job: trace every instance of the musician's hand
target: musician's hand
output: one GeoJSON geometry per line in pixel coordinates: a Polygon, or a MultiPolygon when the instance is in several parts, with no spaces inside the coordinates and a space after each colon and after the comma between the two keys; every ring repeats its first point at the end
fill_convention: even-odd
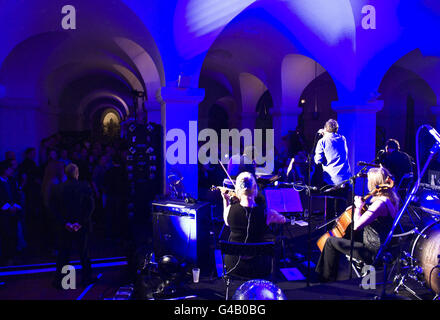
{"type": "Polygon", "coordinates": [[[77,232],[78,230],[82,228],[82,226],[78,223],[74,223],[72,227],[73,227],[73,231],[77,232]]]}
{"type": "Polygon", "coordinates": [[[266,223],[267,225],[272,224],[283,224],[287,222],[287,219],[282,215],[275,210],[271,209],[267,211],[267,216],[266,223]]]}
{"type": "Polygon", "coordinates": [[[228,194],[228,190],[224,189],[220,189],[221,193],[221,196],[225,199],[229,199],[230,197],[229,192],[228,194]]]}
{"type": "Polygon", "coordinates": [[[325,130],[321,128],[321,129],[318,130],[318,134],[319,134],[323,135],[325,132],[325,130]]]}
{"type": "Polygon", "coordinates": [[[360,196],[355,196],[354,203],[356,208],[361,208],[363,207],[365,203],[360,196]]]}
{"type": "Polygon", "coordinates": [[[70,232],[74,231],[74,228],[72,223],[66,223],[65,226],[66,229],[70,232]]]}

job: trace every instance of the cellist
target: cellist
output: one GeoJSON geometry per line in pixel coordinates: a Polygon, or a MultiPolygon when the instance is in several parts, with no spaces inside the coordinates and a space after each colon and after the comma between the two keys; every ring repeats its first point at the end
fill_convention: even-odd
{"type": "MultiPolygon", "coordinates": [[[[392,226],[393,222],[398,210],[399,199],[393,188],[385,188],[378,191],[372,198],[367,210],[362,214],[365,203],[360,196],[356,196],[354,204],[355,206],[353,217],[353,228],[355,232],[362,232],[361,241],[355,241],[353,248],[353,257],[363,261],[368,264],[372,263],[381,245],[385,240],[392,226]]],[[[326,241],[322,252],[316,267],[316,271],[320,277],[321,282],[335,281],[337,278],[339,258],[341,254],[349,255],[351,247],[351,240],[346,238],[329,237],[326,241]]],[[[371,168],[368,172],[368,188],[370,192],[380,185],[385,185],[390,177],[390,172],[381,166],[380,168],[371,168]]]]}

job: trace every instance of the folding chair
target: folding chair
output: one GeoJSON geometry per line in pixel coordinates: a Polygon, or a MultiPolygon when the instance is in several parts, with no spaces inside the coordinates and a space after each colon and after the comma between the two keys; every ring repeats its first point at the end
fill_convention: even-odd
{"type": "Polygon", "coordinates": [[[226,284],[226,288],[225,299],[228,300],[229,298],[229,288],[232,278],[238,278],[242,280],[245,277],[238,277],[228,273],[224,260],[225,255],[240,256],[267,256],[271,257],[271,269],[270,276],[271,280],[275,280],[275,242],[244,243],[231,242],[220,240],[218,244],[222,255],[223,263],[223,275],[222,277],[226,284]]]}

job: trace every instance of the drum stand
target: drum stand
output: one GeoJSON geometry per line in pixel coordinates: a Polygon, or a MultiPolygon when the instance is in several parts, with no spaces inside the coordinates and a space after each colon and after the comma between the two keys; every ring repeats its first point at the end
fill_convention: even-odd
{"type": "Polygon", "coordinates": [[[419,177],[417,177],[417,180],[414,186],[401,209],[397,215],[395,219],[391,229],[386,239],[380,248],[374,260],[375,261],[379,261],[380,258],[392,237],[393,237],[394,231],[396,227],[400,221],[403,214],[406,210],[411,201],[413,200],[421,182],[421,179],[423,176],[435,154],[437,154],[440,149],[440,144],[437,143],[431,148],[429,157],[427,160],[419,177]]]}
{"type": "Polygon", "coordinates": [[[399,281],[398,285],[394,288],[393,292],[396,294],[399,292],[401,287],[411,294],[412,295],[419,300],[424,300],[418,296],[410,287],[405,284],[406,281],[408,277],[412,279],[416,279],[417,282],[417,276],[414,274],[415,272],[414,268],[410,268],[413,270],[410,270],[407,274],[403,275],[400,274],[396,276],[395,281],[399,280],[399,281]]]}

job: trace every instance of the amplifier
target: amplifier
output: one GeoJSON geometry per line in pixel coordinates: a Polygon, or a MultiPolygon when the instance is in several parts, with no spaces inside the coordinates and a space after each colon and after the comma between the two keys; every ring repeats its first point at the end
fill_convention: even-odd
{"type": "Polygon", "coordinates": [[[191,203],[186,203],[183,201],[160,201],[152,203],[153,245],[153,250],[157,258],[166,255],[172,255],[190,265],[199,267],[202,274],[207,274],[213,269],[214,265],[213,240],[210,235],[211,227],[211,205],[205,202],[191,203]]]}

